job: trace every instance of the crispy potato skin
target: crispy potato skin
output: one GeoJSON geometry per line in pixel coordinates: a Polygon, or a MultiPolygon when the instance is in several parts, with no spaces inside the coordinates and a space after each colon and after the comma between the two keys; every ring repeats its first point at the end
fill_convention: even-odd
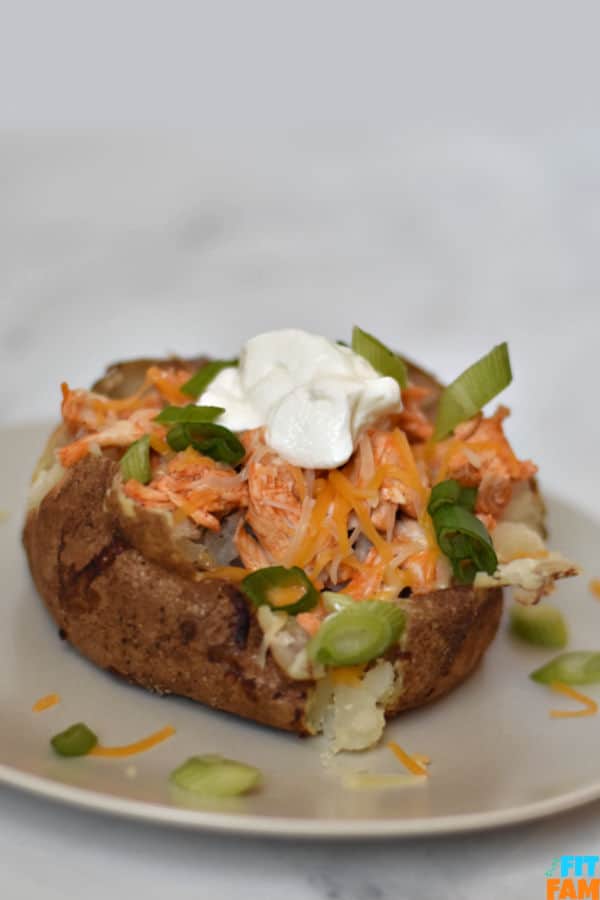
{"type": "Polygon", "coordinates": [[[103,376],[93,384],[92,390],[109,396],[114,399],[123,399],[135,393],[142,385],[147,370],[150,366],[168,363],[178,368],[189,368],[191,374],[196,371],[209,360],[205,356],[192,359],[185,359],[175,356],[167,358],[144,358],[115,363],[109,366],[103,376]]]}
{"type": "Polygon", "coordinates": [[[304,712],[312,684],[290,680],[270,658],[262,669],[256,659],[263,634],[245,599],[233,584],[218,580],[195,581],[149,561],[126,540],[115,517],[103,502],[118,466],[105,457],[89,457],[71,468],[60,482],[27,517],[23,539],[34,581],[62,635],[94,663],[151,690],[182,695],[214,707],[282,729],[305,732],[304,712]]]}
{"type": "Polygon", "coordinates": [[[476,590],[467,586],[433,592],[408,600],[405,605],[408,614],[407,629],[402,649],[397,658],[402,661],[403,689],[396,703],[386,711],[389,718],[403,711],[420,706],[441,697],[463,681],[476,667],[495,635],[501,618],[503,603],[502,589],[476,590]]]}
{"type": "MultiPolygon", "coordinates": [[[[138,510],[132,519],[115,499],[120,467],[109,455],[89,456],[73,466],[27,517],[23,539],[33,579],[62,636],[95,664],[155,692],[179,694],[212,707],[284,730],[308,734],[307,711],[315,683],[290,679],[269,655],[264,668],[256,661],[263,634],[246,599],[233,583],[204,577],[178,550],[175,540],[164,546],[166,522],[150,511],[138,510]]],[[[474,670],[496,633],[502,609],[502,591],[457,587],[404,601],[410,622],[401,649],[391,656],[403,672],[403,692],[387,712],[388,718],[438,698],[462,682],[474,670]]],[[[137,390],[147,366],[161,360],[142,360],[112,366],[94,388],[116,397],[137,390]]],[[[419,370],[418,383],[434,386],[436,401],[440,385],[419,370]]],[[[188,362],[193,371],[202,361],[188,362]]]]}
{"type": "Polygon", "coordinates": [[[185,577],[192,578],[200,571],[210,568],[210,564],[206,560],[206,554],[198,550],[196,554],[191,553],[195,545],[186,536],[196,530],[192,528],[188,529],[185,522],[174,527],[171,515],[148,510],[139,505],[127,500],[122,489],[122,483],[115,465],[113,480],[106,491],[105,504],[117,523],[122,540],[133,546],[147,560],[155,563],[166,570],[177,573],[185,577]],[[132,513],[125,512],[129,506],[132,513]]]}

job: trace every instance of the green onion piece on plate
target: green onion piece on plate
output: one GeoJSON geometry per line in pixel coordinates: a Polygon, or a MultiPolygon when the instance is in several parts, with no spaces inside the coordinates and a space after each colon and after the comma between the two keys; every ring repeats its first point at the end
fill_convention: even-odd
{"type": "Polygon", "coordinates": [[[550,605],[544,604],[529,606],[515,603],[510,612],[510,630],[513,635],[531,644],[550,648],[561,649],[567,645],[568,639],[568,630],[563,616],[560,610],[550,605]]]}
{"type": "Polygon", "coordinates": [[[298,567],[286,568],[282,566],[274,566],[260,569],[245,577],[242,581],[240,586],[242,590],[256,607],[266,604],[275,610],[287,612],[292,615],[311,610],[318,604],[319,594],[303,570],[298,567]]]}
{"type": "Polygon", "coordinates": [[[139,481],[143,484],[147,484],[151,480],[150,453],[150,439],[149,435],[145,435],[130,445],[120,461],[121,474],[124,481],[132,479],[139,481]]]}
{"type": "Polygon", "coordinates": [[[397,642],[403,631],[406,619],[405,613],[395,603],[378,601],[360,601],[326,618],[318,631],[308,644],[308,654],[310,658],[323,664],[335,667],[355,665],[368,662],[384,654],[388,648],[397,642]]]}
{"type": "Polygon", "coordinates": [[[451,384],[442,392],[439,403],[434,435],[434,440],[441,440],[451,433],[458,424],[473,417],[490,401],[510,384],[512,375],[507,342],[496,346],[487,354],[467,369],[451,384]]]}
{"type": "Polygon", "coordinates": [[[498,560],[489,534],[484,526],[474,514],[461,506],[445,504],[440,507],[431,515],[439,547],[451,562],[455,579],[461,584],[469,584],[473,582],[478,571],[492,574],[496,571],[498,560]]]}
{"type": "Polygon", "coordinates": [[[477,492],[477,487],[463,487],[457,480],[449,479],[434,486],[431,492],[428,507],[428,511],[433,517],[443,505],[458,505],[470,512],[474,511],[477,492]]]}
{"type": "Polygon", "coordinates": [[[227,797],[238,796],[246,793],[258,785],[262,778],[261,772],[257,768],[217,755],[208,755],[191,757],[171,773],[170,780],[180,788],[197,794],[215,797],[227,797]]]}
{"type": "Polygon", "coordinates": [[[217,461],[225,462],[232,466],[236,465],[244,458],[246,450],[235,434],[228,429],[212,422],[176,422],[167,434],[167,442],[172,449],[178,452],[191,446],[200,453],[217,461]]]}
{"type": "Polygon", "coordinates": [[[180,388],[181,392],[189,396],[198,397],[205,391],[207,387],[212,381],[223,369],[237,366],[239,361],[236,358],[231,360],[214,360],[209,362],[204,365],[180,388]]]}
{"type": "Polygon", "coordinates": [[[403,359],[396,354],[376,338],[354,325],[352,336],[352,350],[363,357],[372,365],[374,369],[382,375],[394,378],[402,389],[406,388],[408,381],[407,370],[403,359]]]}
{"type": "Polygon", "coordinates": [[[540,668],[531,673],[530,677],[537,682],[548,684],[555,682],[560,682],[570,685],[582,685],[600,682],[600,652],[582,651],[574,651],[562,654],[540,668]]]}
{"type": "Polygon", "coordinates": [[[96,745],[98,741],[97,736],[83,723],[76,723],[68,728],[64,731],[55,735],[50,742],[53,748],[58,755],[66,757],[73,757],[87,755],[96,745]]]}
{"type": "Polygon", "coordinates": [[[194,404],[190,404],[182,407],[172,406],[167,406],[155,417],[155,421],[163,424],[180,423],[197,423],[212,422],[226,410],[222,407],[206,406],[198,406],[194,404]]]}

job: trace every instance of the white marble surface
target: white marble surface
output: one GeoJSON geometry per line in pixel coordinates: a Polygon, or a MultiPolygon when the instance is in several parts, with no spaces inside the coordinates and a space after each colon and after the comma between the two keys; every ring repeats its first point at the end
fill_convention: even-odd
{"type": "MultiPolygon", "coordinates": [[[[599,330],[600,132],[580,128],[536,136],[493,138],[471,131],[412,131],[410,137],[387,137],[350,130],[298,132],[290,139],[222,141],[159,134],[3,135],[0,145],[0,424],[53,417],[57,408],[59,381],[87,385],[110,359],[168,351],[234,353],[243,337],[268,327],[294,324],[342,338],[357,321],[448,378],[499,339],[510,341],[517,381],[506,396],[515,409],[510,428],[516,447],[540,463],[545,486],[595,512],[600,501],[596,391],[599,330]]],[[[597,853],[600,842],[599,805],[528,826],[469,837],[362,845],[323,846],[220,838],[152,828],[77,812],[0,789],[0,867],[3,895],[12,900],[37,896],[54,900],[81,883],[88,898],[153,897],[376,898],[514,898],[542,896],[545,867],[557,853],[597,853]]]]}

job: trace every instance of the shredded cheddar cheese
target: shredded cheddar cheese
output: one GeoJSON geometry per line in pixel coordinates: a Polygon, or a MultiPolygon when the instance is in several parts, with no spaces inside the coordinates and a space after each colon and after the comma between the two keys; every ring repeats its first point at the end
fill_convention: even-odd
{"type": "Polygon", "coordinates": [[[553,682],[549,685],[551,689],[568,697],[582,704],[585,708],[577,710],[551,710],[550,715],[553,718],[566,718],[583,717],[592,715],[598,712],[598,705],[596,701],[584,694],[561,682],[553,682]]]}
{"type": "Polygon", "coordinates": [[[306,534],[297,551],[293,564],[303,568],[314,555],[319,542],[320,535],[331,503],[333,499],[333,492],[329,484],[325,482],[319,494],[312,510],[306,534]]]}
{"type": "Polygon", "coordinates": [[[320,552],[315,559],[313,566],[313,572],[312,577],[313,581],[317,580],[328,564],[331,563],[336,553],[335,548],[329,548],[320,552]]]}
{"type": "Polygon", "coordinates": [[[32,709],[33,712],[42,712],[60,703],[60,696],[56,693],[51,693],[40,698],[33,704],[32,709]]]}
{"type": "Polygon", "coordinates": [[[222,566],[196,574],[196,579],[201,580],[212,578],[232,581],[237,583],[242,581],[248,574],[250,574],[248,570],[240,566],[222,566]]]}
{"type": "Polygon", "coordinates": [[[171,452],[171,449],[164,438],[157,433],[152,433],[149,439],[150,447],[161,455],[165,455],[171,452]]]}
{"type": "Polygon", "coordinates": [[[383,560],[389,562],[393,556],[393,551],[389,545],[377,531],[371,520],[366,502],[358,496],[354,486],[345,475],[335,469],[329,473],[329,482],[332,486],[353,508],[359,521],[362,531],[375,547],[383,560]]]}
{"type": "Polygon", "coordinates": [[[413,760],[420,764],[424,766],[428,766],[432,763],[430,757],[424,754],[416,753],[418,754],[413,754],[413,760]]]}
{"type": "Polygon", "coordinates": [[[168,466],[169,472],[176,472],[191,466],[201,464],[204,466],[212,466],[213,461],[203,456],[196,450],[192,446],[188,446],[185,450],[178,452],[170,462],[168,466]]]}
{"type": "Polygon", "coordinates": [[[392,741],[387,744],[388,748],[392,751],[398,760],[414,775],[427,776],[427,771],[424,766],[400,747],[397,743],[392,741]]]}
{"type": "Polygon", "coordinates": [[[365,665],[357,665],[353,666],[339,667],[331,670],[331,678],[334,683],[348,686],[357,687],[361,684],[365,669],[365,665]]]}
{"type": "Polygon", "coordinates": [[[140,740],[127,745],[114,747],[108,747],[97,745],[90,751],[89,755],[104,757],[119,758],[127,757],[141,753],[151,749],[160,743],[166,740],[175,734],[175,730],[171,725],[166,727],[140,740]]]}
{"type": "Polygon", "coordinates": [[[396,427],[392,433],[392,438],[404,461],[404,465],[401,470],[403,479],[413,491],[418,501],[417,508],[417,512],[420,518],[422,511],[426,507],[429,491],[424,485],[418,469],[414,455],[405,433],[396,427]]]}
{"type": "Polygon", "coordinates": [[[166,372],[157,366],[150,366],[147,372],[147,377],[150,383],[155,386],[160,393],[172,404],[177,405],[184,405],[190,402],[190,397],[184,394],[180,390],[180,386],[189,379],[189,373],[183,373],[181,377],[174,377],[172,373],[166,372]]]}
{"type": "Polygon", "coordinates": [[[348,526],[347,522],[349,513],[351,508],[350,504],[339,495],[335,498],[332,516],[336,530],[336,534],[338,545],[338,551],[343,558],[351,554],[351,549],[348,534],[348,526]]]}
{"type": "Polygon", "coordinates": [[[180,523],[190,516],[204,505],[206,501],[206,491],[199,490],[193,493],[190,498],[182,503],[172,514],[174,522],[180,523]]]}
{"type": "Polygon", "coordinates": [[[269,604],[274,607],[287,607],[297,602],[305,594],[305,587],[301,584],[293,584],[282,586],[273,586],[268,589],[267,594],[269,604]]]}

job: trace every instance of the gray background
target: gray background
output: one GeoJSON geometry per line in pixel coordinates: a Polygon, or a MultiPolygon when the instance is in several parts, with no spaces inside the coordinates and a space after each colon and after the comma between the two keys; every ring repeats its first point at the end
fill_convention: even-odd
{"type": "MultiPolygon", "coordinates": [[[[53,416],[61,380],[87,385],[112,358],[169,350],[233,354],[245,336],[269,327],[292,323],[342,338],[357,321],[449,378],[495,341],[509,339],[517,378],[506,399],[515,407],[509,430],[519,451],[537,460],[548,488],[595,512],[598,506],[596,385],[599,326],[600,136],[597,41],[600,16],[596,3],[242,3],[25,2],[0,4],[0,414],[2,424],[53,416]]],[[[80,884],[88,897],[369,897],[543,897],[545,868],[556,854],[598,852],[598,805],[545,822],[473,837],[332,848],[220,839],[128,824],[67,810],[2,789],[0,793],[0,870],[6,898],[60,897],[80,884]]]]}
{"type": "Polygon", "coordinates": [[[503,133],[528,133],[590,126],[597,114],[597,4],[591,0],[531,2],[403,2],[337,0],[294,2],[271,0],[205,2],[140,0],[106,0],[101,5],[84,0],[54,0],[53,4],[22,0],[17,4],[2,3],[0,106],[4,123],[17,126],[56,127],[159,125],[274,132],[289,127],[350,125],[361,133],[377,128],[425,126],[503,133]]]}

